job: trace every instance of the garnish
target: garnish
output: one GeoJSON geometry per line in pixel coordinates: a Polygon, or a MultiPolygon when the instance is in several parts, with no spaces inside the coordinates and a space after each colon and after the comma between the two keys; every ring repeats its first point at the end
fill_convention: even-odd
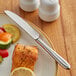
{"type": "Polygon", "coordinates": [[[5,50],[1,49],[0,50],[0,56],[4,57],[2,58],[8,57],[9,53],[8,55],[8,50],[4,49],[5,50]]]}
{"type": "Polygon", "coordinates": [[[11,39],[12,35],[10,33],[4,32],[2,33],[0,33],[0,49],[5,49],[9,48],[10,45],[12,41],[12,37],[11,39]]]}
{"type": "Polygon", "coordinates": [[[1,33],[5,32],[4,28],[0,27],[0,33],[1,33]]]}
{"type": "Polygon", "coordinates": [[[0,58],[0,63],[2,63],[3,59],[1,55],[0,58]]]}
{"type": "Polygon", "coordinates": [[[3,27],[5,30],[7,32],[11,34],[12,34],[13,44],[14,42],[15,44],[16,40],[17,42],[20,37],[20,30],[18,29],[19,28],[11,24],[6,24],[4,25],[3,26],[3,27]]]}

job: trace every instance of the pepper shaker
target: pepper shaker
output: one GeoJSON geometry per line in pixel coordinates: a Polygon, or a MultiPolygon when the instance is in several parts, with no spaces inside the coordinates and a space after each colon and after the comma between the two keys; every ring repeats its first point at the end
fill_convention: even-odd
{"type": "Polygon", "coordinates": [[[25,10],[23,11],[31,12],[37,9],[38,8],[40,3],[39,0],[20,0],[20,5],[21,9],[25,10]]]}
{"type": "Polygon", "coordinates": [[[60,8],[59,1],[57,0],[40,0],[39,14],[39,16],[43,21],[50,22],[55,20],[59,17],[60,13],[60,8]]]}

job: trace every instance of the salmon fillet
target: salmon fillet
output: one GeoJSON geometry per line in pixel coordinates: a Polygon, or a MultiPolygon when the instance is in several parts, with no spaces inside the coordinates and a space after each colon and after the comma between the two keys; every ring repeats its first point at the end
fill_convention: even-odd
{"type": "Polygon", "coordinates": [[[26,67],[32,69],[30,70],[34,70],[34,66],[38,58],[38,50],[36,46],[26,46],[21,44],[17,44],[15,47],[12,58],[12,67],[11,71],[15,69],[15,68],[22,67],[26,67]]]}

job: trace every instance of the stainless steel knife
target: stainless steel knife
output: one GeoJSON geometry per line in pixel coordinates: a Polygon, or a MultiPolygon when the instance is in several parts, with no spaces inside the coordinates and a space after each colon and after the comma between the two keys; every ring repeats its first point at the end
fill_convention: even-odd
{"type": "Polygon", "coordinates": [[[52,57],[63,67],[66,69],[70,69],[70,64],[57,53],[50,47],[39,37],[39,33],[36,31],[26,22],[20,17],[14,13],[10,11],[6,10],[4,11],[6,15],[7,15],[14,21],[24,30],[30,35],[31,35],[31,36],[43,49],[52,57]]]}

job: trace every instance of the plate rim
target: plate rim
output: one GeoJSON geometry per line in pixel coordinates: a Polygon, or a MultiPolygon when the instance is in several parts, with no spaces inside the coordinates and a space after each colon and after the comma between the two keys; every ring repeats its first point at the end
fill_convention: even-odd
{"type": "MultiPolygon", "coordinates": [[[[52,42],[46,34],[47,33],[45,33],[37,26],[33,23],[28,20],[21,17],[21,18],[27,22],[32,28],[36,29],[39,33],[43,35],[48,42],[51,47],[55,50],[55,49],[52,42]]],[[[57,76],[58,70],[58,64],[55,60],[56,66],[56,71],[55,76],[57,76]]],[[[7,16],[6,14],[2,12],[1,14],[0,12],[0,16],[2,13],[2,15],[6,15],[7,16]]]]}
{"type": "MultiPolygon", "coordinates": [[[[52,48],[55,50],[55,49],[52,42],[46,34],[37,26],[31,22],[27,20],[26,21],[27,23],[35,29],[46,38],[46,39],[52,48]]],[[[55,60],[56,64],[56,72],[55,76],[57,76],[58,68],[58,64],[55,60]]]]}

